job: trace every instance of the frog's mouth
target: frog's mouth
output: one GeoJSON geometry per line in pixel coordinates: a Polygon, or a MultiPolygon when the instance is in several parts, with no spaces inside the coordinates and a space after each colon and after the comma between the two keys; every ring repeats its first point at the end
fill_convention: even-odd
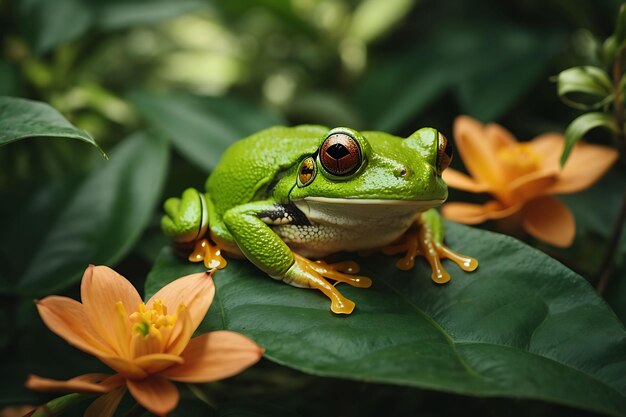
{"type": "Polygon", "coordinates": [[[310,220],[320,223],[332,224],[356,221],[360,223],[364,221],[375,221],[392,218],[401,219],[413,219],[415,215],[430,208],[440,206],[445,200],[441,199],[429,200],[402,200],[368,199],[332,198],[326,197],[307,197],[292,201],[305,215],[310,220]]]}

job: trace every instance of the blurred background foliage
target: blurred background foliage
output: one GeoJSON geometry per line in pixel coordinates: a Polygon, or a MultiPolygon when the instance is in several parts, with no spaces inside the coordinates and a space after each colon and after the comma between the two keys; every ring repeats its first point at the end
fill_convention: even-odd
{"type": "MultiPolygon", "coordinates": [[[[90,133],[113,159],[106,163],[95,149],[80,142],[40,138],[0,147],[0,347],[3,357],[0,404],[35,403],[45,398],[22,388],[20,380],[38,364],[59,377],[76,375],[91,358],[80,356],[69,364],[51,363],[46,359],[64,351],[63,343],[42,327],[30,300],[52,292],[76,295],[80,273],[87,263],[109,263],[139,286],[165,242],[158,229],[161,201],[191,186],[200,188],[224,149],[236,139],[273,124],[320,123],[408,135],[421,126],[435,126],[451,137],[452,120],[461,113],[486,121],[498,121],[523,141],[547,131],[561,131],[578,112],[561,105],[550,77],[569,67],[597,61],[595,42],[612,34],[620,0],[476,0],[471,2],[459,0],[249,0],[227,1],[191,0],[0,0],[0,94],[48,102],[79,128],[90,133]],[[93,190],[106,190],[95,198],[93,190]]],[[[556,406],[526,401],[476,399],[404,388],[314,378],[265,362],[260,368],[213,387],[217,400],[234,400],[241,394],[266,404],[274,402],[303,415],[380,415],[383,411],[396,415],[438,415],[470,410],[493,415],[590,415],[556,406]]],[[[617,212],[626,178],[624,165],[617,165],[596,187],[564,199],[577,215],[577,241],[568,251],[538,246],[587,278],[593,277],[617,212]]],[[[619,269],[606,296],[622,320],[626,320],[626,246],[618,254],[619,269]]],[[[453,191],[450,199],[472,200],[477,197],[453,191]]],[[[601,144],[611,142],[598,131],[589,136],[601,144]]]]}

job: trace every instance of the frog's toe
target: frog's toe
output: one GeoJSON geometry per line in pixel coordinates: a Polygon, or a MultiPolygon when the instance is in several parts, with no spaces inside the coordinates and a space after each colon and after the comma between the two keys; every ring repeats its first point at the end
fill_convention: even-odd
{"type": "Polygon", "coordinates": [[[204,262],[205,267],[209,269],[217,268],[218,269],[222,269],[227,266],[227,262],[221,254],[221,248],[207,239],[201,239],[195,243],[194,251],[187,257],[190,262],[204,262]]]}
{"type": "Polygon", "coordinates": [[[371,279],[353,274],[358,271],[358,266],[353,262],[342,262],[335,264],[328,264],[322,261],[315,262],[295,253],[294,254],[295,261],[292,266],[282,278],[283,281],[291,285],[299,287],[311,288],[319,290],[331,300],[331,312],[338,314],[351,314],[355,307],[355,303],[344,296],[341,293],[336,287],[328,282],[326,278],[335,280],[338,282],[345,282],[354,286],[365,288],[371,286],[371,279]]]}
{"type": "Polygon", "coordinates": [[[355,303],[347,298],[343,298],[343,300],[337,300],[333,299],[331,303],[331,311],[336,314],[351,314],[355,307],[355,303]]]}
{"type": "Polygon", "coordinates": [[[437,249],[442,258],[449,259],[457,264],[462,270],[469,272],[476,270],[478,266],[478,261],[474,258],[464,255],[454,251],[448,247],[442,244],[441,243],[437,249]]]}
{"type": "Polygon", "coordinates": [[[478,266],[477,260],[471,257],[460,254],[452,250],[441,242],[436,240],[429,225],[425,222],[419,224],[417,228],[412,228],[403,236],[402,240],[388,247],[383,248],[383,252],[388,254],[405,253],[403,257],[397,261],[396,266],[402,270],[409,270],[413,268],[416,256],[423,256],[430,266],[432,271],[431,278],[435,283],[442,284],[449,282],[451,278],[449,273],[444,268],[441,261],[444,259],[449,259],[454,262],[462,269],[469,272],[474,271],[478,266]]]}
{"type": "Polygon", "coordinates": [[[353,261],[345,261],[331,264],[318,260],[310,264],[310,267],[323,277],[334,280],[338,282],[343,282],[355,287],[362,288],[369,288],[372,284],[372,280],[369,278],[364,276],[356,275],[360,269],[357,263],[353,261]]]}

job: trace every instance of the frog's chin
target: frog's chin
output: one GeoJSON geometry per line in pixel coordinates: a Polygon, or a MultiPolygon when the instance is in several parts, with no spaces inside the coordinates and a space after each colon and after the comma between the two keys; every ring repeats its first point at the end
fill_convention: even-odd
{"type": "Polygon", "coordinates": [[[317,223],[328,224],[343,224],[357,222],[362,224],[383,219],[392,219],[408,226],[418,213],[440,205],[445,201],[443,199],[421,200],[363,199],[316,197],[306,197],[292,202],[305,214],[308,219],[317,223]]]}

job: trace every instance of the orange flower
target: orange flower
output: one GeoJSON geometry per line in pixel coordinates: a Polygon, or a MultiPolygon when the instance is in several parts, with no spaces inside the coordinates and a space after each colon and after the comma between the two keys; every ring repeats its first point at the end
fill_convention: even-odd
{"type": "Polygon", "coordinates": [[[179,399],[178,390],[171,381],[194,382],[207,382],[229,377],[242,371],[259,360],[264,351],[247,337],[230,331],[215,331],[191,338],[207,312],[216,291],[210,273],[198,273],[175,280],[160,290],[145,304],[130,282],[107,266],[89,266],[83,276],[81,286],[82,303],[66,297],[50,296],[36,303],[44,323],[54,332],[72,345],[96,357],[118,373],[114,375],[86,374],[63,382],[31,375],[26,382],[28,388],[47,391],[62,391],[103,394],[90,405],[84,416],[112,416],[127,388],[140,405],[162,417],[176,407],[179,399]]]}
{"type": "Polygon", "coordinates": [[[559,247],[567,247],[572,243],[575,233],[575,223],[571,211],[552,195],[578,192],[592,185],[608,170],[618,157],[617,151],[608,147],[580,142],[575,146],[565,166],[561,169],[559,161],[564,145],[564,136],[559,134],[543,134],[526,143],[518,143],[510,132],[496,124],[483,125],[470,117],[460,116],[455,120],[454,129],[455,143],[471,178],[451,168],[443,173],[444,180],[452,187],[475,193],[490,192],[496,199],[481,205],[462,203],[448,203],[442,207],[442,215],[451,220],[469,224],[477,224],[487,220],[507,218],[519,213],[523,228],[534,237],[559,247]]]}

